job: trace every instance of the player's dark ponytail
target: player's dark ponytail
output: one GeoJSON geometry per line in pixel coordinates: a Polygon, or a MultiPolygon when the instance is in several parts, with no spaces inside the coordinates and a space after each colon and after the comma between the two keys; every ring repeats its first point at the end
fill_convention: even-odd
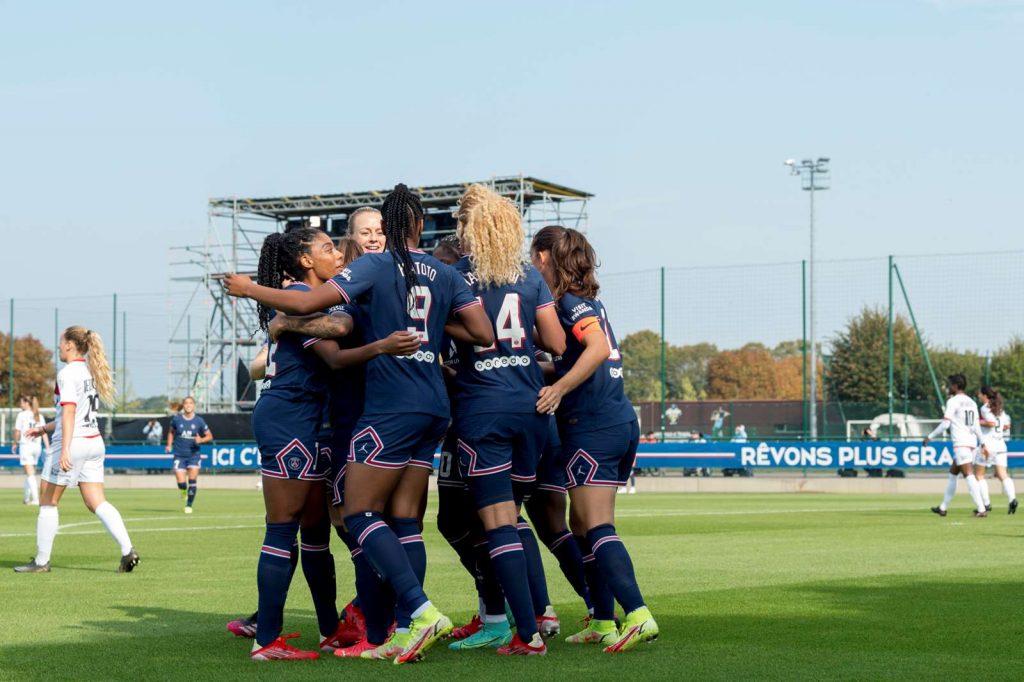
{"type": "MultiPolygon", "coordinates": [[[[310,246],[321,231],[310,228],[299,228],[286,233],[272,233],[265,238],[261,250],[257,275],[257,283],[271,288],[281,288],[283,280],[287,278],[296,281],[304,279],[305,273],[299,263],[299,256],[310,253],[310,246]]],[[[266,331],[271,317],[271,309],[258,302],[257,307],[260,330],[266,331]]]]}
{"type": "Polygon", "coordinates": [[[407,306],[411,310],[414,305],[414,300],[410,293],[418,281],[414,264],[409,252],[408,239],[414,232],[417,221],[422,220],[424,214],[419,196],[408,189],[406,185],[399,183],[386,197],[382,206],[382,221],[386,239],[386,249],[391,252],[395,263],[400,267],[405,281],[407,306]]]}
{"type": "Polygon", "coordinates": [[[981,393],[987,397],[989,407],[995,416],[1002,414],[1004,401],[1003,396],[991,386],[985,386],[981,388],[981,393]]]}

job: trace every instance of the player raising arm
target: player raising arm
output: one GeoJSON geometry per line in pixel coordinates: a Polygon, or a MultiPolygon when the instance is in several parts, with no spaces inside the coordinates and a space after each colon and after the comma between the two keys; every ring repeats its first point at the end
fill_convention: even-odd
{"type": "Polygon", "coordinates": [[[393,642],[384,644],[397,664],[416,660],[451,629],[451,622],[433,606],[423,591],[422,582],[426,562],[418,520],[435,449],[449,421],[449,406],[438,360],[445,322],[455,315],[478,345],[490,345],[495,339],[486,315],[458,273],[416,248],[423,228],[423,213],[419,198],[400,183],[382,204],[388,254],[366,254],[328,283],[309,292],[279,291],[255,285],[246,276],[230,275],[224,282],[230,295],[249,297],[288,314],[308,314],[344,301],[364,304],[368,321],[365,339],[371,343],[399,329],[409,329],[420,337],[421,348],[410,357],[378,356],[366,364],[366,403],[351,442],[345,477],[345,526],[395,593],[400,627],[393,642]],[[403,631],[403,613],[408,622],[408,632],[403,631]],[[390,525],[382,516],[389,510],[390,525]]]}

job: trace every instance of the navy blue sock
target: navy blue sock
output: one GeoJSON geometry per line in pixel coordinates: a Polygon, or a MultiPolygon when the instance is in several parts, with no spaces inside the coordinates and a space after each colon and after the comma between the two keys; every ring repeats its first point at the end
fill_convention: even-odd
{"type": "Polygon", "coordinates": [[[365,554],[353,537],[342,528],[338,528],[337,532],[349,549],[354,568],[356,596],[352,601],[353,605],[359,607],[362,611],[366,626],[366,638],[371,644],[380,645],[386,640],[390,626],[394,619],[394,596],[390,589],[382,580],[370,564],[365,554]]]}
{"type": "Polygon", "coordinates": [[[543,615],[550,602],[544,570],[538,543],[529,524],[520,516],[517,520],[517,529],[527,563],[527,573],[534,612],[536,616],[543,615]]]}
{"type": "Polygon", "coordinates": [[[583,599],[588,610],[592,609],[593,605],[587,585],[583,565],[582,555],[579,547],[568,530],[564,530],[553,538],[541,538],[550,551],[557,559],[562,573],[579,596],[583,599]]]}
{"type": "Polygon", "coordinates": [[[344,521],[349,532],[357,541],[365,556],[378,575],[389,585],[395,596],[396,603],[411,613],[423,606],[428,600],[416,575],[411,566],[406,552],[393,531],[383,520],[380,514],[375,512],[364,512],[347,516],[344,521]]]}
{"type": "Polygon", "coordinates": [[[473,547],[479,577],[478,584],[478,595],[483,602],[485,615],[496,616],[505,614],[505,597],[489,555],[488,540],[484,537],[474,538],[473,547]]]}
{"type": "Polygon", "coordinates": [[[197,493],[197,481],[189,481],[187,485],[187,506],[192,508],[195,497],[197,493]]]}
{"type": "Polygon", "coordinates": [[[603,524],[588,530],[587,537],[598,565],[612,593],[627,615],[645,604],[638,586],[632,562],[627,550],[611,524],[603,524]]]}
{"type": "Polygon", "coordinates": [[[614,596],[605,580],[602,572],[597,563],[587,537],[573,536],[581,553],[584,572],[594,610],[594,618],[600,620],[614,620],[614,596]]]}
{"type": "Polygon", "coordinates": [[[338,626],[338,615],[336,601],[336,580],[334,559],[329,549],[330,533],[330,522],[325,518],[321,524],[308,528],[301,528],[301,549],[300,558],[304,575],[312,597],[321,636],[326,637],[334,634],[338,626]]]}
{"type": "Polygon", "coordinates": [[[177,486],[179,490],[184,491],[187,489],[187,484],[185,481],[177,482],[177,486]]]}
{"type": "Polygon", "coordinates": [[[516,628],[522,641],[530,642],[537,630],[527,571],[527,562],[518,532],[514,526],[506,525],[487,531],[489,556],[515,621],[516,628]]]}
{"type": "MultiPolygon", "coordinates": [[[[426,554],[422,536],[417,518],[391,518],[388,522],[408,556],[409,563],[421,586],[424,582],[426,570],[426,554]]],[[[396,611],[396,622],[398,628],[408,628],[411,622],[411,614],[403,608],[399,607],[396,611]]]]}
{"type": "Polygon", "coordinates": [[[294,568],[292,559],[299,523],[295,521],[286,523],[267,523],[264,541],[260,553],[257,570],[257,582],[259,598],[256,640],[261,647],[269,644],[280,636],[283,622],[283,610],[294,568]]]}

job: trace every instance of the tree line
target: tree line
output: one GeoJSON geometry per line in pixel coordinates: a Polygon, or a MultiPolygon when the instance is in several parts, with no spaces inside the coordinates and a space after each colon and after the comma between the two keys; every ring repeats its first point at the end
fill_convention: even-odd
{"type": "MultiPolygon", "coordinates": [[[[738,349],[721,349],[710,343],[687,345],[665,345],[665,400],[799,400],[803,398],[803,343],[793,339],[771,348],[759,343],[750,343],[738,349]]],[[[831,340],[830,354],[822,358],[819,351],[819,398],[858,403],[886,403],[888,391],[888,311],[866,307],[831,340]]],[[[1012,401],[1024,400],[1024,338],[1014,338],[988,358],[976,352],[958,350],[933,344],[925,338],[924,344],[940,384],[947,375],[960,371],[967,376],[970,390],[974,391],[987,380],[1012,401]]],[[[935,389],[914,328],[904,316],[895,316],[893,328],[894,352],[894,393],[898,401],[936,401],[935,389]]],[[[623,355],[625,389],[632,402],[658,401],[661,396],[661,338],[656,332],[644,330],[626,336],[619,344],[623,355]]]]}

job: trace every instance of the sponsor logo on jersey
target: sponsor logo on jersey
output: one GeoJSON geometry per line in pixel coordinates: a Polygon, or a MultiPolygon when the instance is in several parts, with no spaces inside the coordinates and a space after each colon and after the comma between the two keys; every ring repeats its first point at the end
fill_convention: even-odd
{"type": "Polygon", "coordinates": [[[495,369],[513,367],[526,367],[532,365],[532,359],[528,356],[503,356],[505,357],[491,358],[484,360],[479,360],[474,363],[474,368],[479,372],[487,371],[495,369]]]}
{"type": "Polygon", "coordinates": [[[403,360],[421,362],[432,364],[436,362],[436,355],[431,351],[423,351],[421,350],[410,356],[394,356],[399,360],[403,360]]]}

